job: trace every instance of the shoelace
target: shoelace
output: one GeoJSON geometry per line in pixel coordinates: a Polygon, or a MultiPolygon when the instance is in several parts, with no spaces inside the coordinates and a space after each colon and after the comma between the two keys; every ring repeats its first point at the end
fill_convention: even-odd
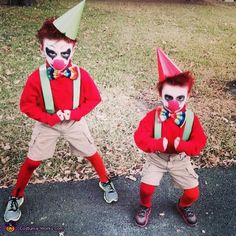
{"type": "Polygon", "coordinates": [[[12,198],[11,200],[11,204],[9,212],[10,211],[17,211],[19,207],[18,208],[18,203],[16,198],[12,198]]]}
{"type": "Polygon", "coordinates": [[[105,184],[108,189],[109,194],[110,193],[114,192],[114,190],[110,182],[106,183],[105,184]]]}
{"type": "Polygon", "coordinates": [[[138,213],[139,216],[144,217],[146,213],[148,210],[148,208],[141,208],[138,213]]]}
{"type": "Polygon", "coordinates": [[[185,208],[184,209],[184,210],[186,213],[188,217],[192,217],[194,214],[191,208],[189,207],[185,208]]]}

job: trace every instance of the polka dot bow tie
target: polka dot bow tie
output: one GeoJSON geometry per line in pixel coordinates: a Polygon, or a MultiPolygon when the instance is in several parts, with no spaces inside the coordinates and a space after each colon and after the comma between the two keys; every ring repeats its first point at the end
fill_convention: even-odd
{"type": "Polygon", "coordinates": [[[78,75],[78,73],[77,66],[72,66],[63,71],[59,71],[54,69],[55,68],[49,67],[47,69],[47,75],[49,79],[49,80],[53,80],[57,79],[61,77],[65,77],[70,79],[73,80],[77,79],[78,75]]]}
{"type": "Polygon", "coordinates": [[[184,124],[186,116],[185,112],[183,112],[171,113],[165,109],[160,107],[160,108],[157,109],[158,117],[159,122],[163,122],[169,118],[172,118],[177,126],[181,127],[184,124]]]}

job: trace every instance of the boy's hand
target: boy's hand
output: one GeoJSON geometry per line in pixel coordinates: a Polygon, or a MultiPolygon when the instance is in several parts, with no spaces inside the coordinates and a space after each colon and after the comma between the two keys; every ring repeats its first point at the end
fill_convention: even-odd
{"type": "Polygon", "coordinates": [[[163,137],[155,140],[156,144],[155,142],[156,145],[154,149],[154,153],[158,153],[162,152],[161,153],[165,152],[165,151],[167,148],[168,142],[167,138],[163,137]]]}
{"type": "Polygon", "coordinates": [[[48,114],[48,117],[47,124],[52,127],[57,124],[64,120],[64,115],[62,111],[60,110],[55,113],[51,115],[48,114]]]}
{"type": "Polygon", "coordinates": [[[177,151],[177,149],[180,143],[180,137],[177,137],[174,141],[174,146],[177,151]]]}
{"type": "Polygon", "coordinates": [[[71,111],[69,110],[64,110],[64,116],[65,120],[70,120],[71,115],[71,111]]]}
{"type": "Polygon", "coordinates": [[[64,113],[60,110],[58,111],[56,112],[58,113],[56,113],[60,120],[63,121],[64,119],[64,113]]]}
{"type": "Polygon", "coordinates": [[[167,137],[166,139],[164,136],[163,141],[164,152],[166,150],[168,143],[167,137]]]}

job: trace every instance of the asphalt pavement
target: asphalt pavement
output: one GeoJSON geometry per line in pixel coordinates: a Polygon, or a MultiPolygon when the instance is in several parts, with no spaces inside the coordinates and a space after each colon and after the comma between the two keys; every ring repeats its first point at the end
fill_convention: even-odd
{"type": "Polygon", "coordinates": [[[15,228],[7,228],[3,220],[3,215],[7,199],[11,189],[0,189],[0,210],[1,214],[0,223],[0,236],[7,235],[32,236],[32,235],[47,236],[59,235],[78,236],[82,235],[91,236],[146,236],[150,235],[165,236],[197,236],[201,235],[214,236],[236,236],[236,167],[226,168],[203,169],[196,172],[200,175],[200,183],[201,195],[199,201],[193,206],[198,217],[198,224],[194,227],[187,226],[180,217],[177,212],[175,206],[178,199],[181,194],[180,190],[176,190],[172,186],[170,177],[167,175],[163,178],[160,186],[156,192],[153,201],[153,208],[149,223],[146,228],[141,228],[135,225],[134,220],[134,215],[139,203],[139,189],[140,177],[136,176],[138,181],[133,181],[124,177],[119,177],[113,180],[119,195],[119,202],[112,204],[107,204],[103,199],[103,192],[98,186],[98,179],[76,182],[59,183],[31,184],[27,186],[25,202],[22,207],[22,216],[15,226],[15,228]],[[6,231],[15,230],[11,233],[6,231]]]}

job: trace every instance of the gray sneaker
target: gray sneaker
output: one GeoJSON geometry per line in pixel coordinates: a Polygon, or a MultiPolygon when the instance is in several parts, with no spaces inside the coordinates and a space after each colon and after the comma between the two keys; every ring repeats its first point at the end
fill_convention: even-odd
{"type": "Polygon", "coordinates": [[[14,197],[10,197],[8,201],[4,215],[4,221],[7,222],[14,221],[18,221],[20,219],[21,215],[20,207],[23,203],[24,202],[24,198],[23,197],[19,198],[14,197]]]}
{"type": "Polygon", "coordinates": [[[117,202],[118,200],[118,195],[116,190],[112,182],[111,181],[110,179],[109,181],[105,183],[99,182],[99,186],[104,192],[104,200],[108,203],[117,202]]]}

